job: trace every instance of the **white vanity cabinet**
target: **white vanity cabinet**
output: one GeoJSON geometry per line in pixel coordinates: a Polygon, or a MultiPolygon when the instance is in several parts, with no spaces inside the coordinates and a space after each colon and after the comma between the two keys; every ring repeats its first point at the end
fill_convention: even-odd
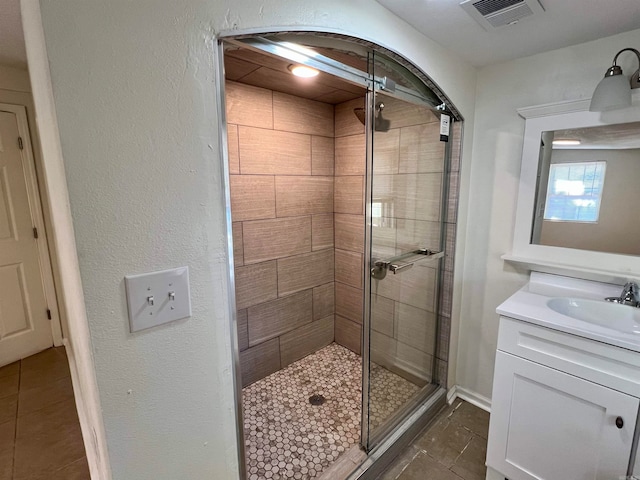
{"type": "Polygon", "coordinates": [[[639,354],[625,349],[506,317],[501,317],[495,368],[487,458],[487,465],[510,480],[556,480],[579,479],[614,480],[625,479],[635,450],[634,438],[640,402],[640,381],[639,354]]]}

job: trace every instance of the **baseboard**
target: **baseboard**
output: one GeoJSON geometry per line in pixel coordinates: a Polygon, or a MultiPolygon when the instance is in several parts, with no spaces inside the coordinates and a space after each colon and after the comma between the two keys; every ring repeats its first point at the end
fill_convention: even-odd
{"type": "Polygon", "coordinates": [[[507,480],[505,476],[487,466],[487,470],[485,479],[488,480],[507,480]]]}
{"type": "Polygon", "coordinates": [[[488,398],[458,385],[454,385],[447,393],[447,401],[450,405],[457,397],[472,404],[488,412],[491,412],[491,400],[488,398]]]}
{"type": "Polygon", "coordinates": [[[90,471],[91,480],[111,480],[111,475],[108,460],[108,456],[105,443],[98,440],[105,437],[98,436],[97,431],[104,431],[99,406],[99,401],[84,392],[92,390],[86,388],[87,378],[80,373],[76,354],[68,338],[63,338],[62,342],[68,359],[75,403],[90,471]]]}

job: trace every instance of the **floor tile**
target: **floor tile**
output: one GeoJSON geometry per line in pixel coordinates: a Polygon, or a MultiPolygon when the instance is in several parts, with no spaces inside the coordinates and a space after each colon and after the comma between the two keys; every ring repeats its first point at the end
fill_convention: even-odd
{"type": "Polygon", "coordinates": [[[466,480],[484,480],[486,476],[486,468],[485,464],[486,458],[486,440],[478,436],[474,436],[468,446],[456,461],[451,470],[466,480]]]}
{"type": "Polygon", "coordinates": [[[64,365],[68,365],[67,358],[64,347],[52,347],[41,352],[22,359],[21,364],[23,371],[28,370],[43,369],[50,368],[55,365],[62,363],[64,365]]]}
{"type": "Polygon", "coordinates": [[[18,418],[14,469],[15,475],[14,480],[25,480],[49,472],[53,472],[82,458],[85,454],[78,420],[74,403],[70,401],[62,401],[44,408],[34,413],[18,418]]]}
{"type": "MultiPolygon", "coordinates": [[[[248,480],[257,480],[272,478],[297,478],[301,480],[318,477],[339,459],[344,459],[345,453],[360,442],[361,391],[361,357],[340,345],[334,343],[244,388],[243,394],[244,419],[248,480]],[[315,406],[309,402],[309,397],[315,394],[322,394],[326,400],[324,404],[315,406]]],[[[372,412],[371,424],[376,425],[388,417],[389,409],[400,407],[418,389],[410,382],[377,365],[372,365],[372,375],[380,389],[394,388],[393,392],[379,393],[380,400],[372,412]]]]}
{"type": "Polygon", "coordinates": [[[455,461],[465,449],[471,440],[473,435],[468,429],[448,419],[443,419],[440,423],[440,428],[432,431],[424,435],[416,442],[416,446],[424,450],[433,458],[448,468],[454,465],[455,461]]]}
{"type": "Polygon", "coordinates": [[[388,468],[377,480],[410,480],[414,479],[445,480],[484,480],[486,475],[485,461],[486,457],[486,439],[472,431],[467,425],[481,432],[485,432],[485,424],[488,414],[480,409],[464,401],[458,399],[441,410],[432,424],[407,447],[404,451],[388,468]]]}
{"type": "Polygon", "coordinates": [[[33,356],[0,368],[0,480],[90,480],[89,472],[78,420],[65,348],[51,348],[33,356]]]}
{"type": "Polygon", "coordinates": [[[455,410],[452,416],[452,420],[460,424],[486,440],[488,438],[489,418],[489,413],[467,402],[463,402],[461,406],[455,410]]]}
{"type": "Polygon", "coordinates": [[[22,360],[21,367],[21,387],[26,389],[40,387],[46,384],[54,382],[59,379],[70,375],[68,361],[63,347],[51,348],[42,352],[22,360]]]}
{"type": "Polygon", "coordinates": [[[19,374],[0,377],[0,398],[6,397],[18,393],[19,383],[19,374]]]}
{"type": "Polygon", "coordinates": [[[6,397],[0,398],[0,424],[15,419],[17,413],[18,395],[14,394],[6,397]]]}
{"type": "Polygon", "coordinates": [[[453,414],[457,408],[458,408],[464,403],[462,400],[456,399],[456,400],[451,403],[452,404],[447,404],[443,409],[438,415],[439,418],[443,420],[446,419],[450,419],[453,414]]]}
{"type": "Polygon", "coordinates": [[[415,395],[419,392],[420,387],[395,374],[383,367],[372,363],[370,370],[370,394],[369,398],[370,416],[369,426],[372,430],[384,423],[387,419],[391,417],[415,395]]]}
{"type": "Polygon", "coordinates": [[[15,430],[15,425],[16,419],[0,424],[0,480],[12,480],[14,446],[15,430]]]}
{"type": "Polygon", "coordinates": [[[47,383],[41,386],[28,389],[20,388],[19,399],[18,416],[26,415],[34,412],[58,402],[63,401],[69,401],[73,402],[74,398],[73,389],[70,377],[64,377],[51,383],[47,383]]]}
{"type": "Polygon", "coordinates": [[[411,445],[402,452],[385,471],[378,478],[378,480],[396,480],[401,475],[403,471],[414,459],[421,451],[415,446],[411,445]]]}
{"type": "Polygon", "coordinates": [[[84,457],[52,473],[47,473],[33,480],[90,480],[90,475],[86,457],[84,457]]]}
{"type": "Polygon", "coordinates": [[[280,475],[290,469],[301,478],[317,477],[324,470],[359,441],[361,389],[359,385],[360,357],[347,349],[334,343],[243,389],[243,394],[247,471],[249,480],[270,478],[275,474],[280,475]],[[309,398],[315,394],[324,395],[325,403],[317,406],[310,403],[309,398]]]}
{"type": "Polygon", "coordinates": [[[424,452],[420,452],[407,467],[397,478],[399,480],[424,480],[428,479],[439,480],[460,480],[460,477],[433,459],[424,452]]]}
{"type": "Polygon", "coordinates": [[[13,375],[18,374],[20,370],[20,362],[18,361],[2,367],[0,367],[0,378],[13,375]]]}

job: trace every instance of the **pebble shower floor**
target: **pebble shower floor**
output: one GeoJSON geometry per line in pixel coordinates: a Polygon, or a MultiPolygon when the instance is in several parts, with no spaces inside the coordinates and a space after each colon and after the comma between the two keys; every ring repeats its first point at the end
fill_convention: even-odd
{"type": "MultiPolygon", "coordinates": [[[[334,343],[243,389],[244,424],[246,448],[247,476],[249,480],[274,479],[306,479],[318,477],[345,452],[359,443],[361,407],[361,357],[345,348],[334,343]],[[323,405],[311,405],[308,398],[315,394],[322,394],[326,400],[323,405]]],[[[371,372],[372,391],[377,393],[372,400],[370,421],[373,429],[416,393],[419,387],[381,367],[374,365],[371,372]]]]}

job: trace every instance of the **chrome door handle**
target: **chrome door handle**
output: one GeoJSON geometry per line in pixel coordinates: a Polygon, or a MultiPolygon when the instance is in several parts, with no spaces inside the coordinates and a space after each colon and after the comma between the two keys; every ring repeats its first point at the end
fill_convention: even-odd
{"type": "Polygon", "coordinates": [[[421,248],[419,249],[410,251],[389,259],[376,261],[370,271],[371,277],[377,280],[381,280],[384,279],[388,270],[396,274],[404,270],[408,270],[413,267],[414,263],[427,259],[435,260],[444,257],[444,252],[431,250],[427,248],[421,248]]]}
{"type": "Polygon", "coordinates": [[[391,263],[388,268],[391,272],[395,274],[399,273],[402,271],[411,269],[414,265],[414,263],[409,263],[399,264],[391,263]]]}

